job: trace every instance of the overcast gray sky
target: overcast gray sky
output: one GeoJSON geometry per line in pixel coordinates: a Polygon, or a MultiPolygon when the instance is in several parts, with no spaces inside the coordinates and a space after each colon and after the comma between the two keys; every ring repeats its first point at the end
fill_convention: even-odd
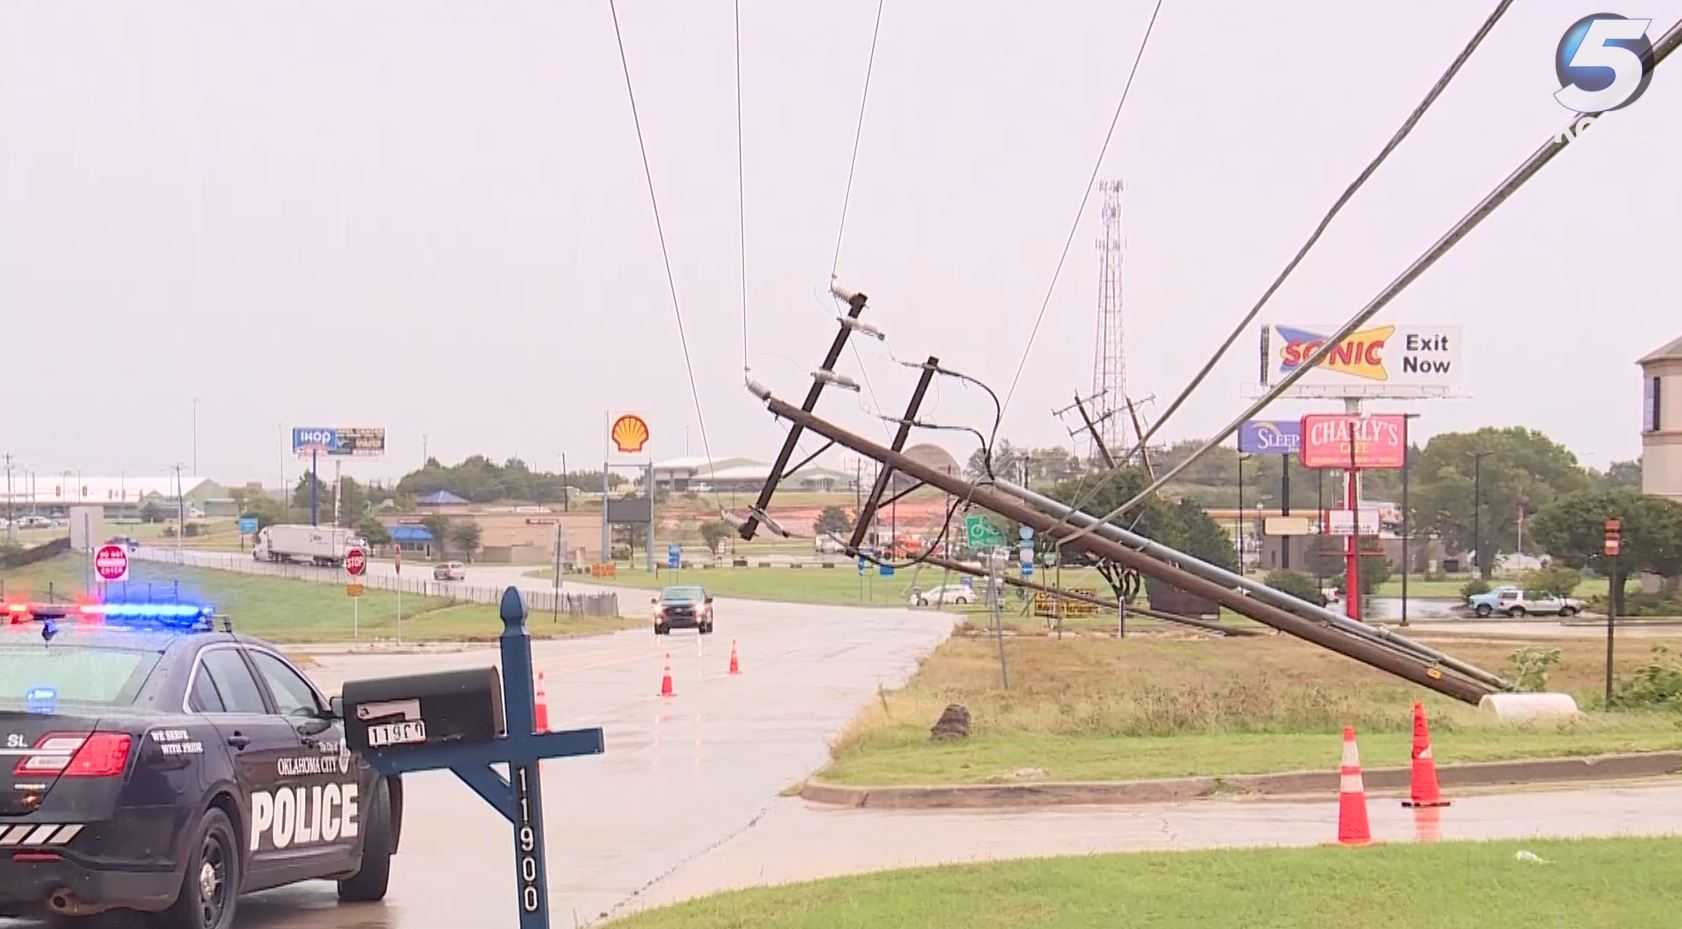
{"type": "MultiPolygon", "coordinates": [[[[190,459],[192,398],[198,397],[199,471],[225,480],[278,479],[286,426],[386,426],[389,457],[355,473],[394,476],[433,456],[519,455],[537,467],[600,459],[605,409],[645,412],[658,458],[701,449],[606,3],[106,3],[0,0],[0,296],[7,374],[0,443],[29,469],[150,472],[190,459]]],[[[1165,398],[1179,389],[1470,35],[1493,3],[1167,3],[1102,172],[1123,178],[1129,390],[1165,398]]],[[[1152,4],[887,1],[840,268],[902,359],[927,355],[1007,387],[1152,4]]],[[[1671,64],[1634,105],[1604,120],[1391,306],[1380,321],[1460,323],[1466,332],[1464,399],[1418,403],[1420,435],[1496,423],[1540,427],[1596,465],[1639,454],[1638,356],[1682,334],[1682,317],[1664,291],[1682,224],[1682,173],[1675,171],[1682,65],[1671,64]]],[[[827,287],[875,1],[741,2],[750,362],[756,377],[786,396],[801,393],[834,328],[827,287]]],[[[620,13],[713,453],[771,458],[780,430],[742,389],[731,7],[729,0],[623,0],[620,13]]],[[[1274,302],[1271,320],[1343,320],[1571,115],[1554,101],[1553,51],[1563,29],[1598,3],[1518,3],[1399,153],[1376,176],[1274,302]]],[[[1049,411],[1089,384],[1096,281],[1096,205],[1088,209],[1002,433],[1017,443],[1068,441],[1049,411]]],[[[1231,417],[1257,377],[1255,337],[1247,335],[1165,434],[1205,435],[1231,417]]],[[[870,343],[863,357],[882,407],[900,409],[915,375],[870,343]]],[[[976,392],[945,383],[926,415],[984,425],[991,411],[976,392]]],[[[833,394],[820,409],[872,432],[870,396],[833,394]]],[[[1613,11],[1652,19],[1655,37],[1682,13],[1677,0],[1613,11]]],[[[1279,404],[1281,418],[1325,406],[1279,404]]]]}

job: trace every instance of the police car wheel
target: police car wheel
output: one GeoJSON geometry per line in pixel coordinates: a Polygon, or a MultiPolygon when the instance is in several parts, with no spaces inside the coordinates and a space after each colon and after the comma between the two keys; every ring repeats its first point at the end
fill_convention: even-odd
{"type": "Polygon", "coordinates": [[[337,883],[339,900],[349,902],[366,902],[382,900],[386,894],[389,881],[392,840],[391,801],[389,783],[382,779],[377,783],[366,826],[361,865],[357,874],[337,883]]]}
{"type": "Polygon", "coordinates": [[[235,841],[233,828],[225,813],[214,808],[207,811],[201,819],[176,901],[170,908],[157,915],[154,924],[162,929],[226,929],[233,923],[240,883],[239,844],[235,841]]]}

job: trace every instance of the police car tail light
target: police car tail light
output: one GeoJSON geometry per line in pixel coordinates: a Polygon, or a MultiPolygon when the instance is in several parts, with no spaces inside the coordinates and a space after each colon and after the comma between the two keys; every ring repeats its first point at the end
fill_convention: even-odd
{"type": "Polygon", "coordinates": [[[124,769],[132,747],[132,738],[128,734],[98,732],[90,734],[47,733],[36,740],[31,752],[14,769],[14,776],[55,774],[70,777],[102,777],[120,775],[124,769]]]}
{"type": "Polygon", "coordinates": [[[89,736],[70,761],[62,776],[71,777],[106,777],[120,775],[124,769],[132,748],[132,738],[129,734],[96,732],[89,736]]]}

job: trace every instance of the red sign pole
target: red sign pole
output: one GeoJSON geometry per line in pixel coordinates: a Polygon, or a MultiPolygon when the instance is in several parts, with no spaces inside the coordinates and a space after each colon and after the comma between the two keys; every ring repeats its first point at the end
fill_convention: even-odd
{"type": "Polygon", "coordinates": [[[1358,470],[1356,466],[1357,444],[1356,434],[1359,422],[1359,418],[1351,417],[1349,421],[1348,439],[1350,454],[1350,460],[1347,478],[1346,503],[1353,519],[1353,523],[1346,550],[1346,614],[1351,620],[1360,621],[1362,617],[1362,589],[1360,583],[1359,545],[1360,527],[1358,500],[1358,470]]]}

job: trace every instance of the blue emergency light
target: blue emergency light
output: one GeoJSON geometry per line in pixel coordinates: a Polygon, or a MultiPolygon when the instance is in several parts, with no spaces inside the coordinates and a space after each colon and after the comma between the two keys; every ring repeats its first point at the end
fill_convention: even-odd
{"type": "Polygon", "coordinates": [[[68,604],[10,603],[5,606],[4,614],[10,623],[37,621],[49,624],[80,619],[95,622],[102,621],[131,628],[146,627],[187,631],[204,631],[212,628],[215,608],[207,604],[172,602],[116,602],[68,604]]]}

